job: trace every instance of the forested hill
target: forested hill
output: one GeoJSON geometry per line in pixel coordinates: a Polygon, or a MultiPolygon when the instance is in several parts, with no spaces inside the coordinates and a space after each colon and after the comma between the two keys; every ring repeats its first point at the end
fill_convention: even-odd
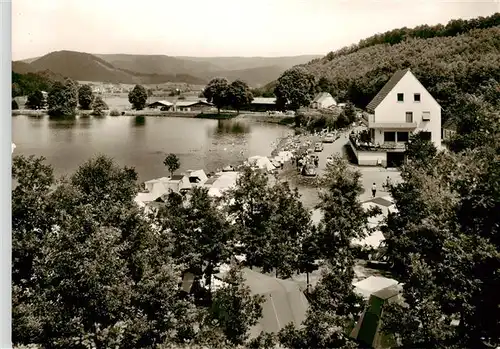
{"type": "Polygon", "coordinates": [[[400,69],[409,68],[443,107],[443,122],[453,115],[457,99],[466,93],[484,96],[491,99],[499,95],[494,93],[485,95],[484,91],[497,91],[500,78],[500,13],[487,18],[479,18],[468,21],[453,21],[445,26],[423,26],[412,29],[398,29],[363,40],[357,45],[334,52],[318,60],[314,60],[302,66],[314,75],[318,81],[322,77],[328,79],[328,91],[340,100],[349,100],[363,109],[395,72],[400,69]]]}

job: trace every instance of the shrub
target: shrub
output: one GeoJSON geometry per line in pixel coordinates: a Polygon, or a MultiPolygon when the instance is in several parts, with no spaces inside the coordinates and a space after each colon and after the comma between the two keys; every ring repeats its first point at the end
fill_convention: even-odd
{"type": "Polygon", "coordinates": [[[118,110],[114,109],[112,111],[111,109],[110,116],[119,116],[120,114],[120,112],[118,110]]]}

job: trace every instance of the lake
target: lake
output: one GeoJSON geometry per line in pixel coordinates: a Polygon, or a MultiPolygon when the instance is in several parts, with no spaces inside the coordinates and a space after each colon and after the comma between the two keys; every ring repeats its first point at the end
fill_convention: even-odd
{"type": "Polygon", "coordinates": [[[281,125],[251,122],[247,120],[213,120],[189,118],[150,117],[138,118],[127,116],[96,118],[92,117],[84,118],[78,117],[74,120],[52,120],[48,116],[34,117],[20,115],[12,117],[12,140],[17,146],[13,155],[29,155],[44,156],[53,167],[56,175],[72,173],[84,162],[97,154],[104,154],[113,158],[120,164],[135,167],[141,181],[169,175],[163,164],[163,160],[167,153],[174,153],[180,158],[181,164],[180,172],[190,169],[203,169],[207,171],[214,171],[227,165],[240,163],[251,156],[258,155],[269,156],[273,148],[273,144],[278,138],[285,137],[293,132],[290,128],[281,125]]]}

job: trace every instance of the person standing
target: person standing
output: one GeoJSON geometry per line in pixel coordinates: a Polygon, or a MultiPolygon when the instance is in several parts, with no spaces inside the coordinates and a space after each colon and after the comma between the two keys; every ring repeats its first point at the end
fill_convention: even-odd
{"type": "Polygon", "coordinates": [[[373,183],[372,188],[372,196],[374,199],[376,194],[377,188],[376,183],[373,183]]]}

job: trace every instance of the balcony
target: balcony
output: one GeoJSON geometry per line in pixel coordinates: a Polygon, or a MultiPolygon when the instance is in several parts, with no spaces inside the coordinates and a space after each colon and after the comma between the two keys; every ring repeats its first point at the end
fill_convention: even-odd
{"type": "Polygon", "coordinates": [[[410,122],[412,123],[406,122],[375,122],[375,116],[373,115],[368,115],[367,118],[367,124],[369,128],[376,129],[394,129],[409,130],[414,129],[418,126],[416,122],[410,122]]]}
{"type": "Polygon", "coordinates": [[[385,152],[389,151],[396,152],[404,152],[406,148],[406,142],[385,142],[381,144],[375,144],[362,138],[365,138],[360,134],[351,133],[349,136],[350,143],[356,150],[361,151],[366,151],[385,152]]]}

